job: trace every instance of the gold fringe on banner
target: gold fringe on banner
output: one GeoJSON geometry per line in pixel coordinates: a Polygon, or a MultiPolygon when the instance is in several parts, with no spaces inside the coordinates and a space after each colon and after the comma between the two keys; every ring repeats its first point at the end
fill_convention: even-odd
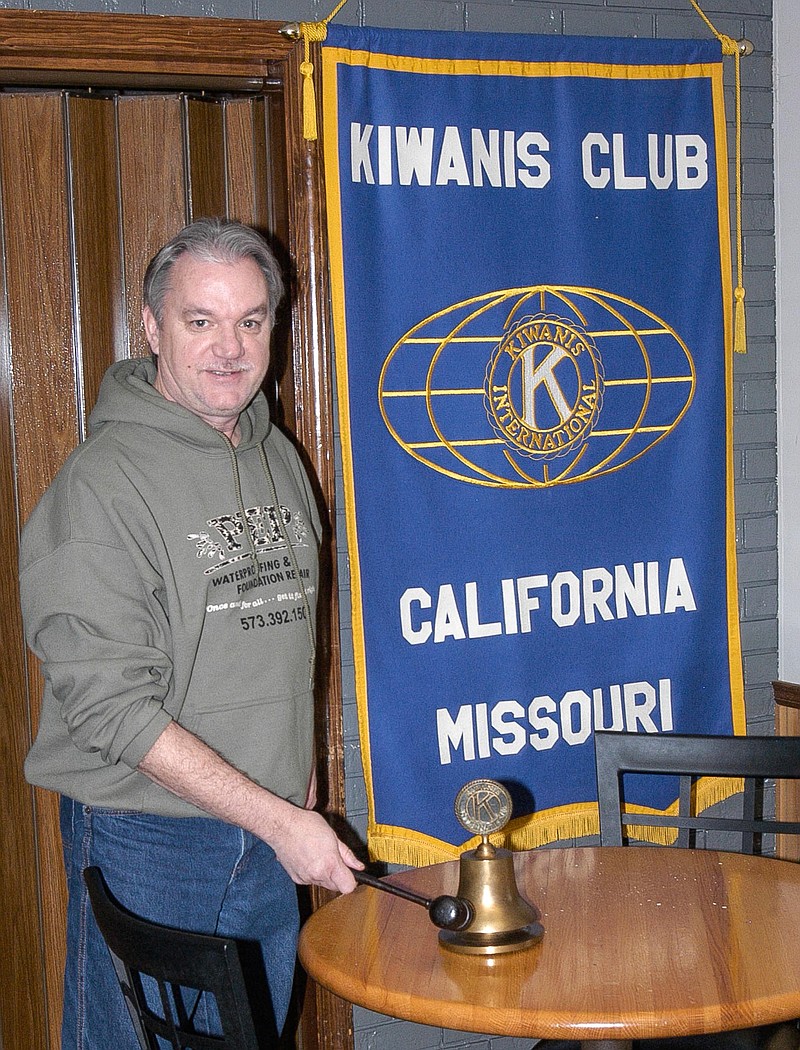
{"type": "MultiPolygon", "coordinates": [[[[579,803],[568,808],[568,812],[544,815],[535,814],[512,819],[501,832],[488,836],[495,846],[502,846],[517,851],[531,850],[559,840],[597,835],[599,828],[597,804],[592,803],[579,803]]],[[[476,836],[457,846],[442,841],[413,830],[377,824],[369,827],[370,854],[373,859],[405,866],[418,867],[459,858],[464,851],[473,849],[481,843],[481,836],[476,836]]]]}
{"type": "MultiPolygon", "coordinates": [[[[495,845],[518,851],[532,850],[560,840],[599,835],[599,817],[597,803],[578,803],[554,814],[533,814],[514,819],[499,833],[489,836],[495,845]]],[[[391,826],[373,825],[370,830],[370,851],[372,859],[405,866],[418,867],[458,859],[464,851],[478,847],[482,837],[477,836],[457,846],[430,837],[420,832],[391,826]]],[[[742,778],[701,777],[693,787],[693,813],[699,813],[743,791],[742,778]]],[[[677,837],[677,828],[629,826],[627,833],[630,838],[656,845],[672,845],[677,837]]],[[[677,800],[664,810],[632,805],[625,810],[630,813],[675,815],[679,812],[677,800]]]]}
{"type": "Polygon", "coordinates": [[[697,0],[689,0],[692,6],[721,44],[724,55],[733,55],[735,62],[735,161],[737,284],[734,293],[734,318],[733,351],[739,353],[746,353],[745,292],[743,284],[742,215],[742,172],[741,149],[741,94],[740,61],[742,56],[752,54],[753,46],[749,40],[743,39],[738,41],[724,34],[719,33],[701,9],[697,0]]]}
{"type": "Polygon", "coordinates": [[[282,34],[293,39],[302,38],[304,43],[304,60],[299,67],[303,80],[302,104],[303,110],[303,132],[305,140],[316,140],[318,136],[316,116],[316,97],[313,77],[314,69],[310,56],[310,42],[322,42],[326,39],[328,23],[334,18],[348,0],[341,0],[326,18],[320,22],[311,22],[289,23],[280,30],[282,34]]]}

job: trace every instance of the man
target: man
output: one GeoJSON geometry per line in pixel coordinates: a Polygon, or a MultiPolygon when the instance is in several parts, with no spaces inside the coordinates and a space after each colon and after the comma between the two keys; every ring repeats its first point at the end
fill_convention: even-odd
{"type": "Polygon", "coordinates": [[[30,517],[22,538],[20,583],[27,641],[43,665],[45,692],[38,734],[25,763],[29,781],[60,793],[62,834],[69,892],[63,1050],[133,1050],[137,1045],[110,960],[89,909],[81,871],[96,863],[121,904],[155,922],[260,941],[278,1029],[284,1022],[290,997],[298,923],[295,882],[348,892],[356,885],[351,869],[363,866],[314,810],[312,687],[319,523],[309,482],[292,445],[270,422],[261,384],[268,368],[271,330],[283,288],[277,263],[262,237],[239,223],[203,219],[185,228],[153,258],[145,275],[143,321],[153,359],[120,361],[108,370],[89,421],[89,438],[73,452],[30,517]]]}

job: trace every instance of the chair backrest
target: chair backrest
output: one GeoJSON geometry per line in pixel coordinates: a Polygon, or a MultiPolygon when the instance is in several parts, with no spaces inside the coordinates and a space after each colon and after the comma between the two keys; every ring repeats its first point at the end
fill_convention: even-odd
{"type": "Polygon", "coordinates": [[[761,808],[765,780],[800,779],[800,737],[751,737],[639,734],[597,730],[594,735],[601,845],[623,845],[623,827],[644,826],[677,829],[676,846],[698,845],[694,836],[697,830],[735,832],[741,836],[740,852],[753,853],[762,834],[800,834],[800,822],[766,819],[761,808]],[[674,814],[655,814],[625,811],[623,777],[627,772],[678,776],[678,812],[674,814]],[[696,782],[702,777],[743,778],[742,817],[734,817],[707,810],[698,815],[694,803],[696,782]]]}
{"type": "Polygon", "coordinates": [[[88,867],[84,874],[95,919],[109,950],[142,1050],[159,1050],[166,1043],[177,1050],[264,1050],[265,1044],[259,1042],[249,1001],[237,941],[226,937],[192,933],[149,922],[125,909],[113,898],[98,867],[88,867]],[[214,1035],[195,1030],[194,1012],[200,993],[213,996],[221,1023],[222,1035],[214,1035]]]}

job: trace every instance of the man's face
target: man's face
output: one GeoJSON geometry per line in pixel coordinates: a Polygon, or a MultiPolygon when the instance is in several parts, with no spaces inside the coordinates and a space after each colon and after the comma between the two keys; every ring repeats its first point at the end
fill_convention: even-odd
{"type": "Polygon", "coordinates": [[[255,260],[248,258],[229,264],[202,261],[187,253],[181,256],[173,265],[164,301],[161,327],[148,307],[142,311],[145,330],[152,352],[159,357],[155,387],[164,397],[183,406],[234,440],[238,417],[260,387],[269,365],[270,331],[268,292],[265,278],[255,260]]]}

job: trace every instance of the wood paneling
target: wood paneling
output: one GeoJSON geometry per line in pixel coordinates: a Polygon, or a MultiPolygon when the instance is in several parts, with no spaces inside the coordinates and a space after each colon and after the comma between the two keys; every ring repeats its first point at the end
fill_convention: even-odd
{"type": "MultiPolygon", "coordinates": [[[[123,261],[126,289],[141,289],[147,262],[163,243],[186,223],[190,211],[182,145],[182,104],[179,96],[147,96],[129,95],[117,99],[117,115],[121,219],[123,226],[123,261]]],[[[149,353],[140,318],[140,304],[135,294],[126,295],[126,314],[130,356],[143,356],[149,353]]]]}
{"type": "MultiPolygon", "coordinates": [[[[28,704],[25,652],[15,568],[18,558],[16,454],[12,425],[13,392],[9,334],[5,289],[5,265],[0,266],[0,453],[0,540],[4,554],[4,570],[0,572],[0,601],[4,615],[0,616],[0,795],[3,801],[0,816],[0,881],[3,891],[2,941],[6,958],[0,965],[0,984],[11,987],[12,994],[4,996],[2,1022],[7,1040],[16,1033],[31,1033],[33,1037],[28,1044],[33,1050],[43,1046],[43,1020],[46,1016],[45,987],[40,932],[37,882],[32,867],[36,853],[34,800],[20,773],[20,763],[30,744],[30,729],[26,715],[28,704]],[[22,951],[10,952],[8,946],[22,946],[22,951]]],[[[0,138],[0,171],[2,163],[2,142],[0,138]]]]}
{"type": "MultiPolygon", "coordinates": [[[[250,221],[270,235],[283,261],[294,260],[289,279],[291,305],[274,341],[281,394],[280,417],[290,427],[315,477],[323,509],[332,522],[334,484],[325,264],[324,251],[321,176],[316,146],[301,140],[299,50],[272,25],[247,21],[0,11],[0,229],[0,491],[4,510],[0,523],[7,556],[0,577],[4,614],[0,619],[0,670],[2,674],[0,820],[2,826],[0,940],[15,951],[0,953],[0,1023],[5,1047],[56,1050],[60,1015],[64,924],[64,893],[55,796],[26,787],[21,771],[41,703],[41,674],[23,645],[16,576],[19,528],[56,471],[83,434],[105,368],[112,360],[148,352],[141,328],[139,292],[146,263],[158,246],[193,216],[217,212],[250,221]]],[[[320,672],[322,780],[329,809],[344,814],[337,614],[327,607],[320,672]]],[[[350,1007],[312,986],[300,1040],[303,1050],[352,1047],[350,1007]]],[[[335,581],[332,532],[329,528],[324,556],[335,581]]]]}
{"type": "Polygon", "coordinates": [[[269,218],[266,202],[268,181],[254,185],[252,181],[243,179],[240,172],[252,169],[254,156],[267,156],[263,124],[264,118],[264,98],[252,102],[242,99],[231,99],[226,102],[223,116],[226,147],[226,164],[225,179],[227,190],[226,205],[231,216],[249,224],[269,229],[269,218]]]}
{"type": "MultiPolygon", "coordinates": [[[[72,318],[66,163],[61,100],[59,94],[0,96],[0,141],[3,147],[0,174],[6,266],[7,336],[11,361],[17,512],[22,522],[79,438],[78,388],[72,318]]],[[[51,795],[38,792],[30,808],[35,812],[36,857],[15,855],[15,863],[35,861],[41,885],[50,888],[49,900],[40,896],[38,915],[42,950],[38,958],[45,979],[36,981],[43,1004],[58,1004],[64,946],[64,909],[63,871],[59,863],[57,799],[51,795]]],[[[31,732],[35,733],[41,699],[41,678],[35,663],[29,658],[24,707],[10,715],[18,721],[23,713],[31,732]]],[[[58,1023],[52,1014],[47,1018],[51,1044],[58,1023]]],[[[20,773],[18,763],[6,768],[20,773]]],[[[10,813],[14,826],[19,818],[10,813]]]]}
{"type": "Polygon", "coordinates": [[[25,453],[17,460],[21,517],[24,522],[41,492],[78,440],[77,393],[75,382],[75,350],[72,339],[71,281],[66,168],[60,95],[21,94],[0,97],[0,135],[2,139],[2,194],[7,270],[8,334],[12,352],[15,431],[18,449],[25,453]]]}
{"type": "MultiPolygon", "coordinates": [[[[225,156],[227,148],[224,125],[224,102],[189,97],[184,100],[186,109],[188,196],[191,208],[190,220],[206,216],[227,214],[226,174],[225,156]]],[[[247,183],[252,185],[252,180],[248,178],[247,183]]]]}
{"type": "Polygon", "coordinates": [[[0,16],[0,58],[7,82],[41,83],[45,81],[144,86],[180,78],[182,87],[195,86],[201,90],[218,88],[223,81],[237,87],[256,88],[272,75],[271,63],[279,63],[274,75],[280,80],[294,60],[295,45],[278,34],[279,24],[245,20],[96,14],[53,12],[1,11],[0,16]]]}
{"type": "Polygon", "coordinates": [[[81,408],[84,419],[95,402],[103,374],[118,354],[125,352],[128,345],[118,202],[118,179],[115,99],[71,95],[66,98],[67,139],[69,147],[69,190],[74,204],[70,211],[73,241],[75,288],[75,343],[82,349],[78,358],[81,369],[81,408]]]}

